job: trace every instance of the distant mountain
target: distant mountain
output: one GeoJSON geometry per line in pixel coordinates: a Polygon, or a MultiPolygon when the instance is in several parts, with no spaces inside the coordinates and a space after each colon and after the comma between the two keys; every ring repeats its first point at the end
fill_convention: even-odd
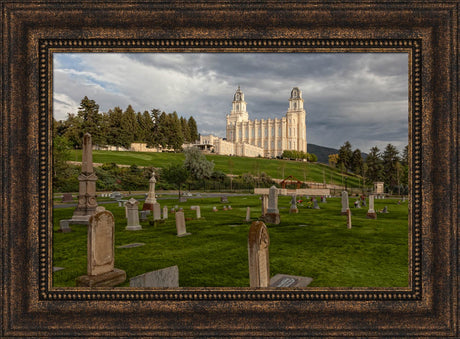
{"type": "MultiPolygon", "coordinates": [[[[318,158],[318,162],[326,164],[328,164],[328,156],[331,154],[338,154],[338,149],[331,148],[308,143],[307,148],[308,153],[312,153],[316,155],[318,158]]],[[[362,153],[363,160],[365,160],[367,156],[367,154],[362,152],[361,155],[362,153]]]]}

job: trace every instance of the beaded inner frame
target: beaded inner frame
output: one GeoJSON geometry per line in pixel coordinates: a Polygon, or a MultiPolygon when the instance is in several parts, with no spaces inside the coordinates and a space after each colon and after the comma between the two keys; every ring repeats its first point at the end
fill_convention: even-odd
{"type": "Polygon", "coordinates": [[[421,95],[422,91],[421,74],[421,44],[419,40],[413,39],[406,40],[340,39],[253,39],[246,40],[216,39],[121,40],[113,39],[103,39],[55,40],[40,40],[40,160],[40,237],[40,298],[44,300],[185,300],[420,300],[421,296],[421,183],[421,95]],[[261,53],[286,52],[304,53],[319,52],[390,52],[407,53],[409,65],[409,130],[413,138],[409,141],[411,158],[410,165],[413,174],[410,183],[411,190],[409,204],[413,206],[409,214],[409,276],[408,287],[394,288],[338,288],[334,289],[314,288],[306,288],[302,290],[278,290],[271,288],[256,291],[245,288],[182,288],[175,291],[167,291],[130,288],[129,292],[123,290],[89,291],[56,290],[52,288],[51,254],[52,232],[49,217],[49,188],[51,184],[50,173],[46,164],[50,163],[50,135],[52,119],[52,62],[54,53],[95,52],[148,52],[155,53],[180,52],[184,53],[195,52],[218,53],[227,52],[257,52],[261,53]]]}

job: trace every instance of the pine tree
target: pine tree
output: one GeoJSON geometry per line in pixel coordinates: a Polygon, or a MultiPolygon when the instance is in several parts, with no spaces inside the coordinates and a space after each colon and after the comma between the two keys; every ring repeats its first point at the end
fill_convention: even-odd
{"type": "Polygon", "coordinates": [[[108,125],[107,140],[109,145],[118,146],[129,148],[131,141],[128,131],[123,127],[124,122],[123,113],[122,109],[116,105],[113,110],[111,109],[107,112],[108,120],[108,125]]]}
{"type": "Polygon", "coordinates": [[[190,142],[194,143],[196,141],[199,139],[199,136],[196,122],[192,115],[188,120],[188,124],[190,133],[190,142]]]}
{"type": "Polygon", "coordinates": [[[399,153],[395,146],[388,144],[385,149],[383,155],[383,159],[384,179],[385,183],[391,187],[394,187],[398,185],[398,166],[399,160],[398,153],[399,153]]]}
{"type": "Polygon", "coordinates": [[[99,105],[93,100],[91,100],[86,96],[82,99],[77,115],[81,120],[81,129],[79,135],[82,140],[84,133],[90,133],[92,137],[93,144],[98,145],[105,144],[105,137],[101,130],[102,116],[99,112],[99,105]]]}
{"type": "Polygon", "coordinates": [[[377,181],[381,181],[383,177],[383,166],[379,148],[375,146],[370,149],[370,153],[368,155],[366,159],[367,171],[367,179],[369,183],[372,183],[377,181]]]}
{"type": "Polygon", "coordinates": [[[130,144],[126,146],[129,147],[131,143],[135,142],[136,131],[138,130],[138,126],[137,121],[136,114],[134,110],[131,105],[129,105],[123,114],[122,121],[122,128],[126,135],[126,140],[130,144]]]}
{"type": "Polygon", "coordinates": [[[359,149],[355,149],[352,154],[351,164],[351,168],[354,173],[357,174],[361,174],[362,172],[363,165],[363,161],[362,157],[361,152],[359,149]]]}
{"type": "Polygon", "coordinates": [[[183,135],[184,141],[185,142],[189,143],[192,142],[190,133],[190,129],[187,120],[183,117],[181,115],[180,119],[181,129],[183,135]]]}
{"type": "Polygon", "coordinates": [[[168,115],[169,120],[168,123],[169,127],[167,130],[167,143],[169,147],[175,149],[173,150],[177,150],[181,149],[184,139],[182,132],[180,121],[178,117],[176,112],[172,112],[174,113],[168,115]]]}
{"type": "Polygon", "coordinates": [[[337,165],[341,168],[341,164],[343,164],[343,168],[347,171],[352,170],[351,164],[352,162],[352,155],[353,157],[352,147],[349,141],[346,141],[343,146],[340,147],[338,154],[339,156],[337,165]]]}

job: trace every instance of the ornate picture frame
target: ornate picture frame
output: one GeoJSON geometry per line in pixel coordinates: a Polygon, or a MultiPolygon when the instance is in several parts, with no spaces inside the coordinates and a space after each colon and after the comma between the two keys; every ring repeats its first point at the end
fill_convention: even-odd
{"type": "Polygon", "coordinates": [[[37,1],[14,2],[2,1],[2,111],[1,115],[2,195],[1,203],[2,237],[2,336],[9,336],[268,336],[458,336],[458,168],[458,1],[437,2],[421,1],[320,2],[312,1],[177,1],[172,3],[115,1],[109,5],[103,2],[37,1]],[[408,286],[403,288],[309,288],[302,289],[244,288],[179,288],[157,289],[109,288],[60,288],[52,286],[52,192],[51,185],[52,151],[52,53],[105,52],[147,52],[242,52],[403,52],[409,55],[409,142],[410,175],[408,286]]]}

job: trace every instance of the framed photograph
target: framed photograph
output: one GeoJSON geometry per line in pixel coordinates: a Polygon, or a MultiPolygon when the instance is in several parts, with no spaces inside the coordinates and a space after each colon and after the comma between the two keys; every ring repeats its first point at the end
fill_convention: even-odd
{"type": "MultiPolygon", "coordinates": [[[[186,336],[223,337],[393,336],[458,337],[458,1],[438,2],[388,1],[359,2],[269,1],[125,2],[2,2],[3,24],[2,71],[2,336],[146,336],[151,337],[186,336]],[[230,193],[238,183],[257,181],[250,189],[251,195],[219,196],[217,209],[214,201],[200,195],[201,215],[191,199],[169,206],[158,200],[174,220],[152,219],[152,223],[139,222],[136,196],[125,193],[140,188],[155,215],[155,184],[162,189],[174,184],[179,172],[167,179],[166,164],[128,168],[146,179],[140,184],[130,181],[128,172],[118,184],[110,178],[110,164],[93,145],[130,148],[138,140],[141,152],[153,147],[174,151],[174,136],[167,141],[111,136],[111,118],[132,103],[133,116],[159,119],[161,113],[184,121],[182,144],[202,148],[219,168],[231,169],[230,193]],[[322,145],[349,148],[345,142],[351,139],[356,155],[368,157],[390,145],[405,158],[390,187],[365,178],[371,171],[337,166],[333,156],[312,185],[307,171],[320,171],[309,157],[316,140],[322,145]],[[101,111],[101,119],[107,122],[105,134],[95,129],[91,136],[78,127],[78,114],[92,105],[101,111]],[[79,166],[72,182],[63,178],[56,146],[74,139],[72,156],[79,166]],[[169,267],[167,272],[159,275],[183,279],[165,287],[143,287],[143,273],[169,267]],[[372,223],[373,213],[386,233],[388,243],[366,247],[377,228],[372,223]],[[56,202],[66,190],[80,193],[72,208],[59,209],[56,202]],[[169,244],[156,248],[134,234],[143,234],[169,244]],[[199,139],[190,135],[191,115],[198,124],[199,139]],[[292,240],[308,236],[316,246],[307,247],[292,240]],[[105,190],[96,185],[96,174],[106,173],[105,190]],[[159,237],[160,221],[175,229],[159,237]],[[274,189],[262,170],[281,180],[274,189]],[[119,187],[123,192],[122,205],[111,197],[119,187]],[[220,218],[231,220],[220,235],[213,233],[223,223],[220,218]],[[315,239],[315,235],[337,229],[337,234],[315,239]],[[354,254],[343,258],[345,241],[354,254]],[[363,207],[370,195],[377,208],[363,207]],[[287,157],[300,159],[295,171],[287,157]],[[330,257],[334,241],[341,243],[338,250],[330,257]],[[116,242],[120,228],[128,235],[116,242]],[[243,155],[247,165],[233,164],[243,155]],[[124,253],[140,253],[139,261],[124,253]],[[100,161],[104,172],[94,169],[100,161]],[[392,200],[382,199],[390,191],[392,200]]],[[[178,190],[192,191],[196,182],[190,180],[178,190]]],[[[215,173],[211,180],[226,185],[226,172],[222,180],[215,173]]]]}

